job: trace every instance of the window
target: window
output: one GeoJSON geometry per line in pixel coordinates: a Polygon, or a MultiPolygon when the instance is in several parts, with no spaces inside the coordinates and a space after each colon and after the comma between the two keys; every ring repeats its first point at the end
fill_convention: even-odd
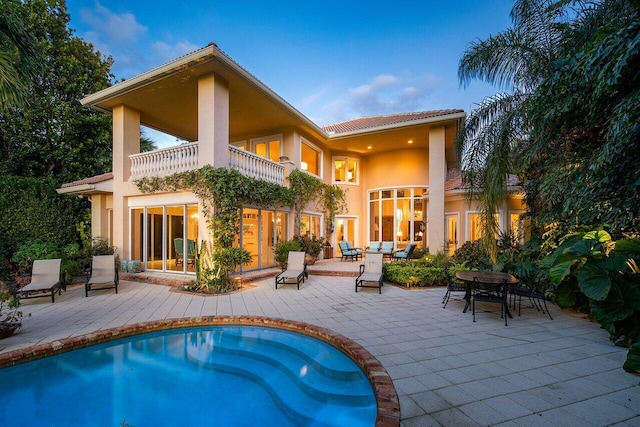
{"type": "Polygon", "coordinates": [[[259,156],[265,158],[274,162],[279,162],[281,157],[282,135],[275,135],[277,136],[263,137],[265,138],[253,139],[251,142],[254,153],[259,156]]]}
{"type": "Polygon", "coordinates": [[[509,225],[511,234],[515,241],[521,244],[530,239],[530,219],[528,218],[522,219],[522,215],[525,211],[511,211],[509,215],[509,225]]]}
{"type": "Polygon", "coordinates": [[[341,183],[358,184],[358,160],[349,158],[334,158],[333,163],[333,179],[334,183],[341,183]]]}
{"type": "Polygon", "coordinates": [[[321,218],[319,215],[305,214],[301,214],[300,235],[316,238],[320,237],[320,222],[321,218]]]}
{"type": "MultiPolygon", "coordinates": [[[[469,241],[476,241],[482,237],[482,224],[481,217],[479,213],[468,213],[469,235],[469,241]]],[[[499,215],[496,214],[495,217],[496,222],[499,224],[499,215]]],[[[498,238],[497,234],[495,237],[498,238]]]]}
{"type": "Polygon", "coordinates": [[[423,188],[401,188],[397,189],[390,189],[376,190],[369,192],[369,241],[393,241],[396,248],[404,248],[410,243],[416,243],[423,248],[426,241],[426,201],[422,198],[425,192],[423,188]]]}
{"type": "Polygon", "coordinates": [[[320,150],[316,147],[303,139],[301,141],[301,161],[300,166],[302,170],[321,177],[321,162],[322,154],[320,150]]]}

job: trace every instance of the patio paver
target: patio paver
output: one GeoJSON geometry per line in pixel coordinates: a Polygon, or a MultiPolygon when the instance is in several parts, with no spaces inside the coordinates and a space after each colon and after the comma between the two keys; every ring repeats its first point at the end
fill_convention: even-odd
{"type": "MultiPolygon", "coordinates": [[[[23,328],[11,337],[0,341],[0,353],[123,325],[168,318],[219,315],[248,315],[274,317],[303,322],[326,328],[350,338],[364,347],[381,362],[393,379],[400,401],[402,426],[494,425],[517,426],[545,425],[558,426],[589,425],[640,425],[640,377],[622,371],[627,349],[614,347],[609,341],[607,333],[594,323],[551,305],[553,319],[530,309],[510,321],[507,328],[496,314],[481,313],[473,324],[470,313],[462,313],[463,301],[450,301],[445,310],[442,306],[443,288],[407,290],[386,284],[380,296],[376,289],[354,292],[354,277],[322,276],[313,273],[298,291],[293,286],[275,289],[272,277],[260,279],[244,291],[222,296],[203,296],[173,292],[166,286],[122,280],[119,292],[97,291],[85,299],[82,285],[73,285],[53,304],[44,299],[24,301],[22,309],[33,316],[23,320],[23,328]]],[[[345,274],[356,271],[359,263],[333,262],[345,274]]],[[[319,264],[314,270],[320,271],[330,266],[319,264]]]]}

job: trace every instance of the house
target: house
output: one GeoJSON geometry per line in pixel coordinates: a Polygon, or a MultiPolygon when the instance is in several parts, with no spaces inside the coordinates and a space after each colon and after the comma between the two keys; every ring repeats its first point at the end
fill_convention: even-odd
{"type": "MultiPolygon", "coordinates": [[[[64,185],[58,191],[64,194],[86,195],[91,197],[93,236],[107,238],[119,251],[121,258],[139,260],[147,270],[188,273],[195,271],[187,249],[190,243],[208,239],[208,230],[196,196],[189,191],[142,194],[133,181],[142,177],[163,176],[208,165],[236,169],[243,174],[286,186],[286,177],[293,169],[300,169],[324,181],[347,189],[348,210],[337,215],[332,241],[347,240],[363,248],[373,241],[393,241],[396,249],[414,242],[434,253],[446,249],[451,252],[465,241],[478,239],[477,210],[465,200],[454,153],[456,134],[465,116],[464,110],[440,110],[360,118],[320,128],[213,44],[82,99],[82,105],[113,115],[113,172],[64,185]],[[140,153],[140,125],[159,130],[189,142],[151,152],[140,153]]],[[[289,206],[274,209],[244,208],[239,243],[253,255],[253,262],[245,270],[274,266],[273,247],[276,241],[292,238],[293,214],[289,206]]],[[[524,210],[521,194],[515,188],[499,219],[503,231],[519,225],[519,216],[524,210]]],[[[322,212],[311,205],[304,210],[302,232],[325,237],[322,212]]]]}

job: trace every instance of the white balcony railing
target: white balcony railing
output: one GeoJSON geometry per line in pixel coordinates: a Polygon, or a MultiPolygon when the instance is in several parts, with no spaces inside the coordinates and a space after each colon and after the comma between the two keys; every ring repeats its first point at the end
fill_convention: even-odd
{"type": "Polygon", "coordinates": [[[198,142],[185,144],[153,151],[136,154],[129,156],[131,163],[131,180],[156,176],[161,177],[198,168],[198,142]]]}
{"type": "Polygon", "coordinates": [[[233,146],[229,146],[229,166],[239,171],[244,175],[280,185],[284,185],[284,166],[266,159],[244,150],[239,149],[233,146]]]}
{"type": "MultiPolygon", "coordinates": [[[[191,143],[133,155],[129,156],[131,163],[131,180],[154,176],[160,177],[199,168],[198,157],[198,142],[191,143]]],[[[284,186],[284,166],[233,146],[229,146],[229,167],[237,170],[244,175],[284,186]]]]}

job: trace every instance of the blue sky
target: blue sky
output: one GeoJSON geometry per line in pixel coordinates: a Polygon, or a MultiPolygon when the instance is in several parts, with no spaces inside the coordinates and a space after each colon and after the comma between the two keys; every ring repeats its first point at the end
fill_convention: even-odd
{"type": "MultiPolygon", "coordinates": [[[[224,51],[291,104],[320,126],[362,116],[451,108],[470,110],[485,97],[496,93],[497,89],[476,80],[465,88],[459,86],[457,72],[460,56],[470,42],[507,29],[511,23],[509,15],[514,0],[364,1],[328,1],[164,0],[66,0],[75,34],[91,43],[104,55],[111,55],[115,61],[112,69],[117,79],[129,78],[214,42],[224,51]]],[[[160,146],[171,145],[161,135],[150,133],[160,146]]]]}

